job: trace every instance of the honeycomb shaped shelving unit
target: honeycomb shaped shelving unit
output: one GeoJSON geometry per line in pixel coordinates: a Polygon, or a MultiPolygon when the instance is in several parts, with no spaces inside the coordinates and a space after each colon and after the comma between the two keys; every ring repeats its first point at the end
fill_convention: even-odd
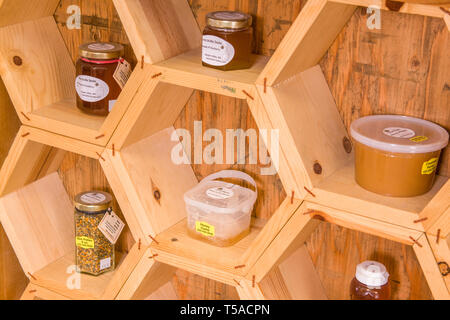
{"type": "MultiPolygon", "coordinates": [[[[39,10],[15,14],[26,1],[0,1],[0,14],[10,17],[0,24],[0,73],[24,125],[1,172],[14,177],[0,180],[1,203],[10,199],[17,208],[47,195],[45,189],[60,190],[64,203],[55,203],[55,208],[67,211],[67,216],[55,217],[55,211],[38,208],[36,218],[61,221],[61,225],[44,224],[50,230],[36,230],[36,250],[30,250],[18,229],[36,224],[18,222],[8,209],[0,211],[2,221],[25,271],[33,282],[23,298],[32,298],[42,290],[42,298],[54,298],[56,294],[71,298],[114,298],[118,299],[176,297],[169,282],[178,268],[235,287],[241,299],[289,298],[294,299],[327,299],[318,275],[303,243],[322,220],[410,245],[413,247],[434,297],[438,299],[448,298],[448,290],[437,263],[446,253],[432,245],[431,237],[443,238],[436,244],[448,244],[445,231],[439,236],[437,229],[447,230],[449,201],[448,190],[450,183],[446,177],[438,176],[433,190],[423,196],[405,199],[384,197],[365,191],[354,182],[352,145],[325,78],[318,63],[359,6],[377,5],[381,8],[393,10],[385,1],[351,0],[309,0],[271,59],[256,54],[251,69],[227,72],[201,67],[201,34],[187,0],[113,0],[136,55],[140,63],[108,118],[94,119],[78,112],[73,101],[73,64],[51,17],[58,1],[39,1],[39,10]],[[190,238],[187,234],[183,194],[199,183],[190,164],[176,165],[170,157],[174,148],[187,157],[173,125],[195,89],[245,100],[259,129],[280,130],[280,144],[278,174],[287,197],[268,220],[253,219],[250,235],[231,247],[219,248],[190,238]],[[137,244],[116,271],[104,276],[113,278],[88,287],[86,292],[62,292],[63,283],[53,268],[63,269],[73,243],[67,230],[72,209],[57,176],[51,174],[60,158],[47,150],[47,156],[42,156],[46,145],[99,159],[137,244]],[[61,246],[48,251],[43,233],[61,238],[61,246]],[[39,152],[23,150],[28,145],[39,152]],[[22,191],[30,195],[16,199],[22,191]]],[[[449,24],[448,14],[438,6],[407,3],[394,9],[400,12],[442,18],[449,24]]],[[[25,206],[21,211],[28,218],[30,210],[25,206]]],[[[266,136],[265,143],[269,150],[272,143],[266,136]]]]}
{"type": "Polygon", "coordinates": [[[136,68],[115,104],[113,109],[107,117],[92,116],[84,113],[76,108],[76,93],[74,84],[76,75],[74,64],[63,40],[53,16],[60,0],[28,1],[14,1],[6,0],[0,2],[0,73],[22,123],[29,126],[42,129],[102,146],[106,145],[126,110],[132,97],[139,86],[141,73],[139,68],[136,68]]]}
{"type": "MultiPolygon", "coordinates": [[[[34,287],[41,287],[44,295],[39,298],[48,298],[45,292],[49,291],[55,296],[59,295],[70,299],[114,299],[146,250],[135,240],[128,252],[116,252],[116,270],[97,277],[81,275],[79,289],[66,285],[74,271],[69,269],[75,264],[74,228],[73,204],[57,171],[68,152],[102,161],[104,148],[30,127],[22,126],[0,172],[0,220],[12,245],[21,265],[31,284],[26,292],[35,291],[34,287]]],[[[125,216],[134,239],[141,237],[139,229],[133,229],[132,217],[125,216]]]]}

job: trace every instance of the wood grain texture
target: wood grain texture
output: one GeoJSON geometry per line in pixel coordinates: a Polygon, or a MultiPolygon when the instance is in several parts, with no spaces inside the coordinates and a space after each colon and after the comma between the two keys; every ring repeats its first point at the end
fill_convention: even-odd
{"type": "MultiPolygon", "coordinates": [[[[0,224],[0,300],[14,300],[19,299],[28,281],[16,257],[2,226],[0,224]]],[[[6,157],[16,134],[19,129],[20,123],[5,87],[3,83],[0,78],[0,158],[0,166],[6,157]]]]}

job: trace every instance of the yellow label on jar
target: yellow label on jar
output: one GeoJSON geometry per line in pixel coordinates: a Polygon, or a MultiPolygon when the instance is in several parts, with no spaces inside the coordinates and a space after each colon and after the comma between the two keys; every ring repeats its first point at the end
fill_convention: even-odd
{"type": "Polygon", "coordinates": [[[428,161],[424,162],[422,166],[422,175],[428,175],[433,173],[437,167],[438,162],[438,158],[433,158],[428,161]]]}
{"type": "Polygon", "coordinates": [[[201,234],[208,237],[214,237],[215,235],[215,227],[205,222],[196,221],[196,231],[201,234]]]}
{"type": "Polygon", "coordinates": [[[414,142],[418,142],[416,143],[428,140],[428,137],[424,136],[416,136],[410,139],[410,140],[414,142]]]}
{"type": "Polygon", "coordinates": [[[95,244],[94,239],[87,237],[76,237],[76,246],[85,249],[93,249],[95,248],[95,244]]]}

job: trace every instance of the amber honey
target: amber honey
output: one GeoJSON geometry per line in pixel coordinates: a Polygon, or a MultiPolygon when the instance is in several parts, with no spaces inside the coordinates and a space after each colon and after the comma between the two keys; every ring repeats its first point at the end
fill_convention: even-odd
{"type": "Polygon", "coordinates": [[[440,151],[428,153],[414,154],[395,153],[385,152],[371,148],[356,142],[355,151],[356,162],[355,169],[355,176],[357,183],[366,189],[375,193],[396,197],[408,197],[420,195],[429,191],[432,187],[435,179],[436,172],[435,168],[430,174],[423,174],[423,166],[427,163],[438,163],[432,159],[439,159],[440,151]]]}
{"type": "Polygon", "coordinates": [[[225,71],[230,70],[245,69],[250,68],[252,63],[251,58],[253,34],[253,30],[251,26],[252,20],[251,16],[240,12],[230,11],[219,11],[207,14],[207,25],[203,33],[202,65],[209,67],[225,71]]]}
{"type": "Polygon", "coordinates": [[[355,179],[359,185],[369,191],[387,196],[400,197],[409,197],[416,196],[426,193],[433,187],[441,151],[448,143],[448,134],[446,130],[435,124],[424,120],[410,117],[385,115],[387,116],[372,116],[359,119],[354,122],[351,129],[355,144],[355,179]]]}

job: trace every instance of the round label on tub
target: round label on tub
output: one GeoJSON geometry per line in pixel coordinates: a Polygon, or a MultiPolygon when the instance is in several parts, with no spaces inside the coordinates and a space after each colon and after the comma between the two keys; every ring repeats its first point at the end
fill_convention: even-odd
{"type": "Polygon", "coordinates": [[[76,78],[76,90],[81,100],[88,102],[96,102],[100,101],[104,99],[108,96],[110,90],[108,84],[102,80],[94,77],[83,75],[81,75],[76,78]]]}
{"type": "Polygon", "coordinates": [[[227,199],[233,197],[234,193],[232,189],[220,187],[215,187],[217,188],[212,188],[207,190],[206,193],[207,196],[213,199],[220,199],[218,200],[227,199]]]}
{"type": "Polygon", "coordinates": [[[400,138],[409,139],[415,137],[416,133],[412,130],[407,128],[395,127],[388,127],[383,130],[383,133],[388,136],[390,136],[396,138],[400,138]]]}
{"type": "Polygon", "coordinates": [[[202,61],[210,65],[217,66],[224,66],[231,62],[235,55],[235,50],[233,45],[223,39],[216,36],[208,35],[203,36],[202,53],[202,61]]]}

